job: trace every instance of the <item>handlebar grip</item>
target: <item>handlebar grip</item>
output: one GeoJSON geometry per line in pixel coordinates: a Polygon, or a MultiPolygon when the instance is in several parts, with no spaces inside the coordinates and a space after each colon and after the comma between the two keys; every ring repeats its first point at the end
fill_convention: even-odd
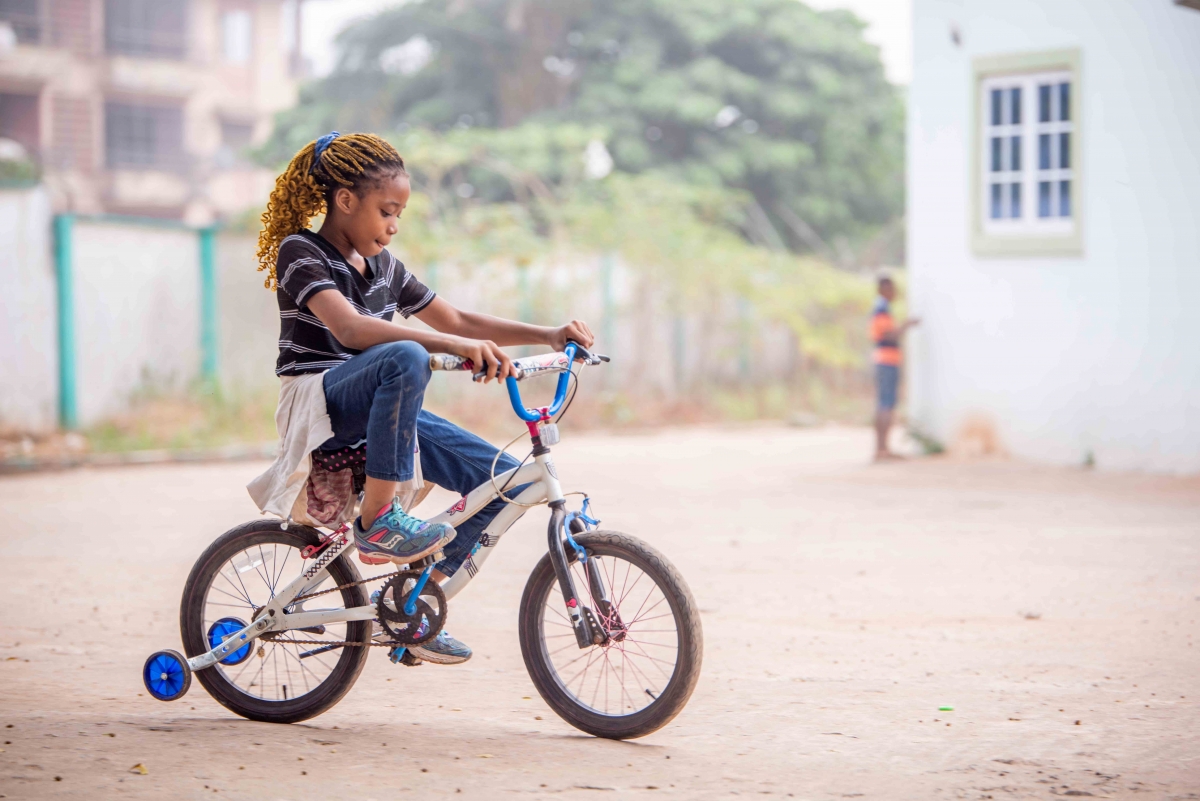
{"type": "Polygon", "coordinates": [[[432,371],[457,371],[474,370],[474,363],[469,359],[459,356],[447,354],[430,354],[429,361],[429,366],[432,371]]]}

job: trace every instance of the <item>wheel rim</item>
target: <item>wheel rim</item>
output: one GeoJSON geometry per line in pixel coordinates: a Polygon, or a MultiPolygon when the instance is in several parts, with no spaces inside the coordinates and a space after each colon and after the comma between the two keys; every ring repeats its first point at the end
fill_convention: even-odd
{"type": "MultiPolygon", "coordinates": [[[[237,659],[242,649],[212,667],[230,684],[244,694],[264,701],[283,702],[295,700],[315,691],[334,674],[341,656],[339,647],[321,644],[348,640],[348,623],[328,624],[323,632],[285,631],[276,635],[282,640],[306,640],[304,645],[259,638],[246,647],[250,653],[237,659]]],[[[238,621],[253,621],[256,611],[266,606],[280,589],[294,579],[303,564],[299,546],[288,543],[266,542],[247,547],[226,560],[214,574],[205,591],[202,612],[202,628],[211,642],[215,635],[222,639],[237,630],[231,627],[238,621]]],[[[345,608],[341,592],[333,592],[288,608],[286,612],[319,611],[345,608]]],[[[335,586],[327,574],[321,582],[303,588],[305,594],[335,586]]]]}
{"type": "Polygon", "coordinates": [[[577,561],[570,565],[575,588],[605,630],[618,633],[605,644],[579,650],[557,580],[552,580],[542,604],[540,640],[544,658],[560,689],[575,703],[594,713],[614,717],[633,715],[652,705],[669,688],[679,662],[679,625],[670,599],[649,573],[628,559],[614,555],[588,553],[588,560],[595,560],[614,608],[612,615],[602,615],[600,603],[592,595],[584,566],[577,561]],[[620,636],[619,620],[625,627],[624,637],[620,636]]]}

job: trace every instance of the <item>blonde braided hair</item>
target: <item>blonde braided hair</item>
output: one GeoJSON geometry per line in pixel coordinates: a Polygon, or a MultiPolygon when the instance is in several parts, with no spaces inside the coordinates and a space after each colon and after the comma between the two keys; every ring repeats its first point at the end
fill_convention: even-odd
{"type": "Polygon", "coordinates": [[[335,191],[342,186],[359,194],[361,190],[386,178],[407,174],[403,159],[393,146],[378,136],[366,132],[333,136],[313,163],[319,140],[312,141],[298,152],[277,179],[265,212],[261,216],[263,228],[259,235],[257,248],[258,270],[269,273],[263,285],[274,292],[278,286],[276,264],[280,245],[286,237],[306,229],[313,218],[326,211],[335,191]]]}

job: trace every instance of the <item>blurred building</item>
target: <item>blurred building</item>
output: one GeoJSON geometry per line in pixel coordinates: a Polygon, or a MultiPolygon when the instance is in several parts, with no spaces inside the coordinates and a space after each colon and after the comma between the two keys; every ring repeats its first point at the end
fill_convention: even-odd
{"type": "Polygon", "coordinates": [[[273,114],[294,104],[301,63],[299,48],[299,0],[0,0],[0,137],[19,142],[40,166],[55,211],[114,213],[181,219],[196,225],[236,213],[266,199],[272,175],[247,163],[244,150],[268,136],[273,114]]]}
{"type": "Polygon", "coordinates": [[[925,320],[910,344],[909,413],[916,427],[946,443],[970,435],[1018,455],[1063,464],[1186,472],[1200,471],[1200,352],[1193,337],[1200,278],[1200,0],[914,0],[914,63],[908,130],[908,217],[911,308],[925,320]]]}

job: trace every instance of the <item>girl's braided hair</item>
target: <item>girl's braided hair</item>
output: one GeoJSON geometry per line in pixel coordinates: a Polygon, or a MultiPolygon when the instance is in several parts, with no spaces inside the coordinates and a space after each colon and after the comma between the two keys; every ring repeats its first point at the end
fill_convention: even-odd
{"type": "Polygon", "coordinates": [[[345,187],[357,193],[385,179],[407,174],[403,159],[393,146],[375,134],[359,133],[340,135],[335,132],[306,145],[298,152],[277,180],[261,219],[263,228],[259,235],[257,252],[258,270],[269,273],[263,285],[273,291],[277,289],[276,263],[280,244],[287,237],[306,229],[313,217],[326,212],[338,188],[345,187]]]}

